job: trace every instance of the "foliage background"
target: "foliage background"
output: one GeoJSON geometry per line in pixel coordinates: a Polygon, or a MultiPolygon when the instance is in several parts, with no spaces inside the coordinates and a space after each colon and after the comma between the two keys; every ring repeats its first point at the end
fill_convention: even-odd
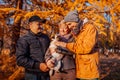
{"type": "MultiPolygon", "coordinates": [[[[105,55],[108,55],[108,51],[113,53],[119,55],[120,51],[120,26],[120,0],[0,0],[0,45],[1,45],[0,50],[1,51],[0,58],[0,72],[4,74],[1,74],[5,80],[12,80],[19,79],[23,78],[17,75],[22,75],[21,72],[24,73],[24,71],[20,66],[20,68],[16,65],[15,60],[15,47],[17,39],[27,33],[28,28],[29,30],[28,23],[28,19],[33,15],[37,15],[41,17],[41,18],[45,18],[47,19],[47,23],[44,25],[44,32],[50,36],[50,37],[54,36],[55,33],[57,33],[58,29],[57,25],[64,17],[69,11],[76,9],[79,11],[79,15],[81,19],[87,18],[95,24],[99,34],[98,36],[99,40],[98,45],[101,51],[101,53],[105,53],[105,55]]],[[[103,78],[105,77],[100,77],[103,78]]]]}

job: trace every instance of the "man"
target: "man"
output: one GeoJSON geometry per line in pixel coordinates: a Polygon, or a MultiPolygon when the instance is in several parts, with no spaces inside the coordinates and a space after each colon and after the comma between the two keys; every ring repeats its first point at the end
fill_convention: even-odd
{"type": "Polygon", "coordinates": [[[99,78],[98,61],[98,52],[96,48],[95,47],[97,40],[97,31],[95,27],[92,23],[88,21],[88,23],[85,19],[85,21],[80,20],[79,15],[77,11],[78,10],[75,10],[70,12],[65,16],[64,20],[70,29],[71,29],[72,33],[75,37],[75,42],[70,43],[66,43],[57,41],[56,44],[58,46],[66,47],[68,49],[74,52],[76,56],[76,76],[78,80],[98,80],[99,78]]]}
{"type": "Polygon", "coordinates": [[[48,80],[48,70],[49,70],[45,63],[45,62],[44,58],[45,54],[46,51],[49,46],[50,41],[49,37],[45,34],[42,33],[42,24],[45,23],[45,20],[40,18],[41,17],[34,15],[36,16],[32,16],[29,20],[29,24],[30,30],[27,35],[24,36],[19,38],[18,43],[17,41],[16,51],[16,55],[17,63],[20,67],[21,66],[25,68],[25,80],[48,80]]]}

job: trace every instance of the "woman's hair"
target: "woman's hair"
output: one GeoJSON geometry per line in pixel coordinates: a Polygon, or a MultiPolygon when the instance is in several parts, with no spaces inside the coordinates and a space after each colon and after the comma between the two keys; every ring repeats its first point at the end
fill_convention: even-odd
{"type": "Polygon", "coordinates": [[[58,23],[59,29],[62,24],[63,24],[67,26],[64,21],[63,19],[62,21],[60,21],[59,25],[58,23]]]}
{"type": "Polygon", "coordinates": [[[63,27],[68,29],[68,33],[70,33],[71,30],[69,29],[64,20],[60,21],[60,23],[58,24],[59,30],[62,26],[63,27]]]}

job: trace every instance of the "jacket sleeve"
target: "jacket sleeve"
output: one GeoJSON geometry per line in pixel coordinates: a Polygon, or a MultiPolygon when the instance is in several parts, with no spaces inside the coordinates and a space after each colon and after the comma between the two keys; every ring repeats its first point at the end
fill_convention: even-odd
{"type": "Polygon", "coordinates": [[[91,52],[94,47],[96,43],[97,30],[96,30],[95,26],[91,25],[93,24],[87,24],[89,25],[85,25],[87,26],[85,27],[83,32],[81,32],[85,34],[83,35],[79,34],[75,42],[71,43],[67,43],[66,47],[70,50],[74,52],[76,54],[87,54],[91,52]],[[82,39],[79,37],[83,36],[82,39]]]}
{"type": "Polygon", "coordinates": [[[50,43],[50,39],[47,35],[46,38],[46,42],[44,44],[46,45],[45,54],[46,52],[49,47],[50,43]]]}
{"type": "Polygon", "coordinates": [[[56,48],[56,52],[61,54],[68,55],[72,55],[75,54],[66,48],[64,48],[59,46],[56,48]]]}
{"type": "Polygon", "coordinates": [[[24,67],[25,68],[33,68],[31,69],[35,68],[33,69],[39,69],[39,65],[40,63],[39,62],[35,62],[34,60],[29,57],[29,45],[25,39],[21,38],[17,41],[16,49],[16,53],[17,65],[20,66],[24,67]]]}
{"type": "Polygon", "coordinates": [[[49,47],[45,54],[45,62],[46,62],[52,58],[52,56],[50,52],[49,47]]]}

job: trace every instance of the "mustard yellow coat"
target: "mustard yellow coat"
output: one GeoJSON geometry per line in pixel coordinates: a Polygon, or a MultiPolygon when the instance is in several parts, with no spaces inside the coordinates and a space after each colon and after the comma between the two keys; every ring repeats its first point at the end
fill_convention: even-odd
{"type": "Polygon", "coordinates": [[[99,65],[98,65],[99,63],[98,52],[96,51],[94,47],[97,41],[97,31],[95,27],[96,26],[91,25],[93,24],[87,23],[83,26],[83,27],[79,34],[78,35],[77,37],[76,35],[76,39],[74,43],[67,43],[67,46],[66,46],[69,50],[73,51],[76,55],[76,77],[79,78],[91,79],[92,78],[99,78],[99,69],[98,71],[99,65]]]}

